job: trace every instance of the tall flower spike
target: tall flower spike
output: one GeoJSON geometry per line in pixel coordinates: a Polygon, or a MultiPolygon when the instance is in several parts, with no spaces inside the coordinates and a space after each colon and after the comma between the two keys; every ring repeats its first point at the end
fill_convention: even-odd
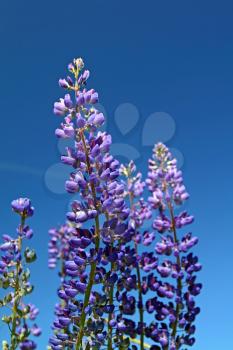
{"type": "MultiPolygon", "coordinates": [[[[132,274],[131,278],[135,278],[135,284],[138,296],[136,305],[132,309],[132,301],[133,295],[128,293],[129,289],[128,286],[125,292],[128,301],[123,301],[126,307],[131,300],[131,306],[130,310],[138,316],[139,320],[136,327],[135,324],[135,331],[140,337],[140,349],[143,350],[147,344],[145,342],[145,330],[146,322],[145,313],[144,296],[148,289],[146,281],[148,273],[149,273],[155,269],[157,265],[157,260],[153,253],[148,252],[147,246],[151,245],[155,237],[154,233],[147,230],[142,233],[143,224],[151,219],[151,210],[149,204],[143,199],[145,183],[142,179],[142,175],[139,171],[137,174],[135,165],[132,161],[126,166],[121,165],[121,173],[125,180],[125,197],[128,199],[130,208],[130,215],[129,226],[133,233],[134,248],[136,256],[135,271],[135,275],[132,274]]],[[[129,308],[123,307],[124,313],[128,313],[129,308]]]]}
{"type": "MultiPolygon", "coordinates": [[[[58,310],[57,317],[53,325],[54,335],[50,340],[50,345],[53,350],[63,346],[68,346],[77,350],[81,349],[84,341],[87,346],[98,347],[106,344],[110,350],[112,346],[112,336],[103,336],[105,329],[111,334],[113,327],[113,292],[114,286],[117,281],[117,270],[121,267],[113,261],[120,250],[120,242],[128,239],[127,226],[124,222],[128,219],[129,211],[122,196],[123,190],[118,180],[119,172],[119,162],[110,155],[111,136],[97,129],[104,124],[104,116],[94,106],[98,99],[98,94],[94,89],[86,90],[86,83],[89,76],[89,71],[83,71],[84,65],[82,59],[76,59],[67,67],[73,76],[59,81],[60,86],[71,92],[74,96],[66,93],[64,97],[54,104],[54,113],[60,116],[65,116],[60,128],[56,130],[56,135],[61,138],[73,139],[74,147],[68,147],[61,159],[63,163],[72,167],[72,171],[65,185],[67,192],[78,194],[78,199],[73,202],[67,216],[68,221],[73,228],[73,236],[69,241],[69,260],[65,261],[64,279],[58,293],[60,298],[66,301],[66,307],[58,310]]],[[[53,267],[56,262],[56,251],[49,265],[53,267]]]]}
{"type": "Polygon", "coordinates": [[[178,207],[183,204],[189,196],[183,183],[182,172],[177,169],[177,163],[165,145],[160,143],[155,146],[154,150],[153,159],[149,161],[149,167],[148,178],[146,182],[151,195],[148,199],[152,207],[158,215],[154,218],[153,227],[160,235],[160,239],[156,244],[155,249],[159,259],[157,271],[161,279],[150,277],[149,283],[149,288],[156,293],[156,296],[147,300],[146,306],[149,313],[155,313],[156,322],[153,322],[147,330],[147,335],[157,343],[164,350],[172,350],[183,349],[193,345],[195,341],[194,335],[195,329],[194,322],[197,314],[200,312],[200,308],[195,305],[195,296],[199,294],[202,286],[201,284],[196,282],[196,278],[195,273],[201,269],[201,265],[198,262],[198,258],[188,251],[199,241],[189,233],[184,234],[183,237],[179,237],[178,230],[193,222],[193,217],[185,211],[177,213],[178,207]]]}
{"type": "MultiPolygon", "coordinates": [[[[178,230],[193,222],[193,217],[185,211],[177,213],[177,209],[188,197],[183,181],[181,172],[176,168],[176,161],[162,143],[155,146],[153,159],[149,161],[149,171],[146,185],[151,194],[146,202],[142,196],[145,186],[141,174],[133,175],[136,169],[133,161],[126,167],[119,168],[119,162],[110,155],[111,136],[99,130],[104,122],[104,115],[98,111],[95,105],[98,100],[98,93],[93,89],[86,88],[90,72],[84,69],[83,59],[76,59],[67,67],[71,75],[59,80],[59,85],[66,90],[65,96],[54,104],[54,114],[64,117],[60,128],[56,130],[56,137],[73,140],[73,147],[67,147],[61,161],[72,169],[65,186],[68,193],[76,194],[77,199],[73,201],[67,216],[68,222],[57,230],[50,230],[49,257],[49,267],[54,268],[60,260],[61,266],[60,274],[61,282],[58,294],[60,301],[56,306],[56,318],[53,324],[54,335],[50,339],[50,348],[78,350],[85,349],[137,349],[135,344],[139,344],[141,349],[146,348],[144,338],[150,338],[154,343],[150,350],[176,350],[193,345],[195,328],[193,323],[200,309],[195,304],[194,297],[201,291],[201,284],[197,283],[195,273],[201,269],[196,256],[188,251],[199,241],[188,232],[181,238],[178,230]],[[157,214],[153,219],[152,229],[141,232],[145,221],[152,222],[151,211],[157,214]],[[149,251],[149,246],[155,241],[155,252],[149,251]],[[146,313],[154,315],[155,321],[151,322],[149,317],[145,317],[146,313]],[[119,182],[119,175],[124,175],[127,179],[119,182]],[[132,319],[139,309],[139,319],[132,319]],[[140,342],[136,339],[140,334],[140,342]]],[[[15,206],[16,210],[22,215],[21,207],[15,206]]]]}
{"type": "Polygon", "coordinates": [[[41,333],[41,329],[36,325],[35,320],[39,310],[33,305],[29,303],[27,305],[24,301],[24,297],[25,297],[32,292],[33,288],[29,281],[30,275],[30,271],[25,268],[25,264],[30,264],[36,259],[36,255],[35,251],[28,248],[23,249],[23,240],[31,238],[33,234],[31,229],[27,226],[25,224],[26,219],[33,215],[34,210],[29,199],[25,198],[20,198],[12,202],[12,208],[21,218],[21,222],[17,230],[17,237],[15,238],[8,235],[3,235],[3,242],[0,246],[0,287],[7,291],[9,288],[9,291],[0,302],[0,307],[8,307],[12,311],[3,316],[2,321],[6,323],[10,331],[10,342],[3,341],[3,350],[14,350],[19,348],[22,350],[31,350],[36,349],[36,343],[30,339],[30,336],[39,336],[41,333]]]}

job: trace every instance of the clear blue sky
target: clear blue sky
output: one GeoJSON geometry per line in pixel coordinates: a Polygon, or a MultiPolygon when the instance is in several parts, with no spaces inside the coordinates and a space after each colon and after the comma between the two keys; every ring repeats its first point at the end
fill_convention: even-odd
{"type": "MultiPolygon", "coordinates": [[[[10,211],[10,200],[21,195],[31,197],[36,209],[35,217],[30,222],[36,234],[32,243],[37,248],[39,259],[33,268],[32,275],[36,287],[33,299],[42,310],[39,319],[44,331],[40,341],[39,349],[44,349],[49,335],[57,282],[56,274],[47,270],[47,232],[50,227],[62,222],[70,196],[52,193],[46,185],[44,178],[48,168],[59,161],[59,153],[54,135],[59,119],[51,114],[53,101],[59,97],[61,92],[57,86],[57,79],[63,75],[65,66],[73,57],[82,56],[92,73],[90,84],[98,90],[108,116],[108,129],[113,135],[114,142],[127,143],[139,151],[138,164],[145,170],[147,158],[152,150],[141,141],[142,131],[146,119],[152,112],[165,112],[171,115],[176,125],[175,135],[167,141],[169,146],[176,148],[183,154],[185,162],[183,168],[187,186],[191,195],[189,207],[196,217],[194,230],[200,238],[198,253],[204,266],[201,278],[204,284],[204,289],[199,301],[203,311],[198,320],[197,343],[194,350],[207,350],[232,349],[233,316],[233,301],[231,297],[233,285],[232,183],[233,164],[232,159],[233,115],[233,2],[229,0],[218,1],[214,0],[139,1],[135,0],[50,1],[8,0],[0,2],[0,41],[1,45],[0,68],[0,109],[1,123],[0,150],[0,231],[10,233],[15,231],[16,219],[10,211]],[[137,106],[140,116],[138,124],[125,136],[117,129],[114,120],[114,112],[118,106],[127,101],[137,106]]],[[[0,326],[0,339],[4,338],[4,329],[0,326]]]]}

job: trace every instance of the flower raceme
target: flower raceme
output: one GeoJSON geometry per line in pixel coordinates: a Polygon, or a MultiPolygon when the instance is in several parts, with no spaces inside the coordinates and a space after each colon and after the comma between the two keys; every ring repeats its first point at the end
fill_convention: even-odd
{"type": "MultiPolygon", "coordinates": [[[[187,228],[195,219],[183,208],[189,196],[183,182],[182,172],[177,168],[177,163],[166,146],[160,143],[154,146],[152,159],[150,159],[147,178],[143,179],[142,173],[137,171],[136,166],[132,161],[127,165],[122,165],[111,154],[111,136],[101,129],[105,121],[104,115],[96,108],[99,97],[95,90],[86,88],[90,72],[84,68],[83,60],[78,58],[68,65],[69,76],[59,80],[59,86],[65,90],[64,96],[54,103],[54,113],[63,120],[55,132],[58,138],[69,139],[69,145],[61,158],[61,162],[70,168],[70,174],[64,185],[67,192],[75,196],[66,215],[65,224],[50,230],[48,249],[49,258],[48,267],[58,271],[59,283],[55,308],[55,316],[48,348],[52,350],[96,350],[100,349],[141,350],[148,348],[152,350],[185,350],[195,343],[195,320],[200,310],[196,303],[196,297],[200,293],[202,286],[197,280],[196,274],[201,268],[198,258],[191,250],[199,241],[187,228]]],[[[36,253],[28,247],[24,248],[24,242],[33,237],[33,232],[25,222],[35,212],[28,198],[20,198],[12,202],[12,210],[20,216],[20,222],[16,237],[3,234],[3,242],[0,246],[0,287],[6,295],[0,301],[0,308],[10,309],[2,319],[9,327],[9,336],[2,344],[3,350],[32,350],[37,348],[34,338],[41,334],[41,330],[36,324],[35,320],[39,310],[24,298],[33,291],[30,280],[30,272],[25,267],[36,259],[36,253]]]]}
{"type": "Polygon", "coordinates": [[[0,252],[1,256],[0,265],[0,286],[5,292],[5,296],[0,301],[0,307],[5,308],[3,309],[9,308],[11,312],[2,317],[2,321],[7,324],[10,331],[10,341],[3,341],[2,346],[4,350],[14,350],[19,348],[22,350],[31,350],[36,349],[36,345],[35,341],[30,339],[31,335],[37,337],[41,334],[41,329],[36,325],[35,320],[39,311],[32,303],[25,303],[24,298],[33,291],[33,287],[29,282],[30,274],[29,269],[24,268],[36,259],[36,255],[35,251],[28,248],[23,249],[23,241],[30,239],[33,235],[33,231],[25,223],[26,219],[33,215],[34,210],[29,199],[25,198],[19,198],[19,199],[12,201],[12,208],[14,212],[20,215],[20,224],[17,230],[17,236],[15,237],[7,235],[3,235],[3,242],[0,246],[0,252]]]}
{"type": "MultiPolygon", "coordinates": [[[[108,349],[112,348],[113,336],[113,327],[118,327],[118,332],[114,340],[117,344],[123,336],[121,318],[115,314],[114,297],[114,287],[117,283],[121,264],[120,256],[124,255],[127,243],[131,240],[131,234],[126,221],[129,215],[129,210],[122,195],[124,191],[124,187],[119,180],[119,162],[110,154],[111,136],[99,130],[104,122],[104,116],[94,106],[98,99],[98,95],[93,89],[87,90],[85,86],[89,75],[89,71],[83,71],[84,66],[81,59],[77,59],[67,67],[73,76],[59,81],[60,86],[71,92],[54,104],[54,113],[65,118],[60,128],[56,130],[56,135],[61,138],[68,138],[73,140],[73,147],[66,148],[66,154],[61,157],[62,162],[71,167],[70,177],[66,182],[65,187],[68,193],[77,193],[78,198],[72,202],[70,210],[67,214],[67,218],[71,233],[66,242],[68,249],[67,254],[56,253],[57,247],[50,241],[50,254],[56,254],[50,258],[50,266],[54,264],[58,256],[62,257],[63,275],[58,295],[62,300],[55,312],[57,317],[53,325],[54,335],[50,340],[51,349],[66,347],[80,350],[84,341],[87,346],[99,348],[107,343],[108,349]]],[[[133,264],[129,257],[127,264],[133,264]]],[[[53,234],[57,235],[56,229],[53,234]]]]}
{"type": "Polygon", "coordinates": [[[194,336],[195,328],[194,323],[196,316],[200,311],[195,302],[195,296],[199,294],[202,286],[200,283],[197,283],[195,274],[202,268],[197,259],[190,250],[198,241],[197,237],[193,237],[191,233],[186,233],[179,238],[178,230],[192,223],[194,218],[185,211],[177,212],[181,204],[182,206],[189,196],[183,183],[182,172],[177,169],[177,163],[165,145],[159,143],[154,147],[153,159],[149,160],[149,170],[146,182],[148,189],[151,194],[148,199],[149,203],[156,214],[153,221],[152,226],[159,234],[159,238],[155,246],[155,250],[158,257],[157,277],[150,277],[149,288],[155,293],[146,301],[146,308],[149,313],[154,313],[156,320],[161,321],[160,326],[158,322],[152,322],[146,330],[147,336],[157,342],[164,349],[174,350],[183,348],[194,344],[195,340],[194,336]]]}
{"type": "Polygon", "coordinates": [[[53,324],[53,335],[50,339],[50,349],[113,349],[143,349],[150,346],[152,350],[172,350],[183,349],[194,344],[195,318],[200,311],[193,298],[200,293],[201,284],[196,282],[195,273],[202,269],[196,256],[189,252],[192,247],[197,244],[198,239],[189,232],[180,237],[178,230],[183,229],[194,220],[186,211],[177,212],[179,208],[188,198],[181,172],[177,169],[176,162],[163,144],[155,145],[153,159],[149,161],[148,177],[144,182],[141,173],[136,173],[135,163],[131,162],[126,166],[122,165],[111,155],[111,136],[100,130],[104,122],[104,115],[94,106],[98,101],[98,93],[93,89],[86,88],[89,71],[85,70],[82,59],[76,59],[67,67],[71,74],[65,79],[60,79],[59,84],[66,92],[64,97],[54,104],[54,113],[63,119],[60,128],[55,131],[57,137],[73,140],[73,147],[66,147],[66,153],[61,158],[61,162],[71,167],[70,177],[65,184],[66,191],[77,196],[70,206],[66,224],[50,231],[49,254],[49,267],[54,269],[59,261],[60,286],[58,290],[59,303],[55,307],[56,318],[53,324]],[[145,223],[151,224],[151,229],[142,230],[145,223]],[[149,190],[150,196],[146,198],[149,190]]]}

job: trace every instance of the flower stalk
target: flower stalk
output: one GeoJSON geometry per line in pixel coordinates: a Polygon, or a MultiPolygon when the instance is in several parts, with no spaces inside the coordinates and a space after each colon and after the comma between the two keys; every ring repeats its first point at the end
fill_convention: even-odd
{"type": "MultiPolygon", "coordinates": [[[[16,330],[17,325],[18,313],[18,307],[20,303],[21,298],[20,295],[20,279],[21,261],[18,259],[16,263],[15,278],[14,296],[14,300],[12,310],[12,322],[11,335],[10,350],[15,350],[17,347],[17,342],[18,344],[16,330]]],[[[22,239],[20,235],[17,240],[18,254],[21,254],[22,244],[22,239]]],[[[21,222],[20,226],[19,231],[22,235],[25,221],[25,218],[22,214],[21,218],[21,222]]]]}
{"type": "MultiPolygon", "coordinates": [[[[138,261],[136,264],[137,283],[138,297],[139,322],[140,320],[140,350],[144,350],[144,314],[143,297],[142,292],[141,273],[139,263],[138,261]]],[[[130,208],[131,212],[132,211],[134,210],[133,206],[134,200],[133,194],[129,192],[130,208]]],[[[137,258],[138,256],[138,245],[135,239],[134,244],[135,251],[137,258]]]]}
{"type": "Polygon", "coordinates": [[[119,162],[110,154],[111,136],[99,130],[104,123],[104,115],[94,106],[98,101],[98,93],[93,89],[87,90],[86,84],[90,74],[84,67],[83,59],[76,59],[67,67],[74,77],[59,80],[59,85],[66,90],[74,92],[74,102],[69,93],[54,104],[54,114],[65,117],[60,128],[56,130],[56,137],[73,140],[73,147],[67,147],[66,152],[61,158],[62,162],[73,168],[65,185],[67,193],[78,194],[78,199],[73,201],[66,216],[68,221],[63,228],[65,233],[63,238],[59,233],[60,229],[51,231],[51,240],[49,246],[50,257],[49,266],[54,268],[58,259],[64,259],[64,274],[58,293],[59,298],[64,301],[55,309],[56,318],[53,324],[54,333],[49,342],[52,350],[63,349],[103,349],[136,350],[136,343],[141,350],[149,347],[145,340],[150,338],[151,350],[183,350],[195,342],[193,335],[196,327],[192,324],[200,310],[195,304],[194,298],[201,291],[201,284],[196,282],[195,273],[202,269],[197,258],[187,251],[198,242],[190,233],[178,238],[177,229],[192,223],[193,217],[184,212],[175,215],[176,210],[188,197],[183,182],[182,175],[168,149],[160,143],[155,146],[153,157],[149,162],[148,177],[144,183],[141,172],[133,175],[136,169],[133,161],[127,166],[119,166],[119,162]],[[146,185],[151,195],[146,200],[144,189],[146,185]],[[143,231],[146,221],[151,227],[143,231]],[[152,314],[152,323],[146,315],[152,314]],[[154,249],[148,248],[156,241],[154,249]]]}
{"type": "MultiPolygon", "coordinates": [[[[172,207],[171,203],[168,203],[169,210],[171,219],[171,226],[173,233],[174,240],[175,244],[178,244],[179,242],[177,237],[176,226],[174,215],[173,207],[172,207]]],[[[178,301],[176,304],[175,317],[175,321],[172,327],[172,331],[171,336],[174,338],[176,338],[177,332],[177,328],[179,319],[180,309],[180,304],[178,301]]],[[[182,279],[179,277],[177,280],[177,295],[182,296],[182,279]]],[[[177,265],[179,270],[181,270],[182,266],[181,267],[181,262],[179,254],[178,254],[176,258],[177,265]]],[[[179,349],[178,344],[176,345],[176,349],[179,349]]]]}
{"type": "MultiPolygon", "coordinates": [[[[80,319],[79,331],[76,343],[75,349],[77,350],[81,349],[84,332],[84,328],[86,319],[86,309],[88,305],[92,289],[94,283],[94,279],[96,271],[97,262],[94,258],[94,260],[91,264],[89,279],[86,291],[84,297],[84,302],[82,311],[80,319]]],[[[97,215],[95,219],[95,249],[97,255],[99,249],[100,243],[100,233],[99,216],[97,215]]],[[[85,137],[82,131],[80,133],[80,138],[81,138],[84,149],[86,160],[88,174],[91,175],[91,168],[88,151],[86,144],[85,137]]],[[[95,207],[96,211],[97,209],[97,202],[95,189],[93,184],[91,184],[91,189],[95,207]]]]}
{"type": "Polygon", "coordinates": [[[36,255],[35,251],[28,248],[23,249],[23,240],[31,238],[33,234],[32,230],[27,226],[25,224],[26,219],[33,215],[34,210],[29,199],[27,198],[20,198],[11,202],[13,211],[20,215],[21,220],[17,232],[17,237],[15,238],[8,235],[3,235],[4,243],[0,245],[0,253],[2,254],[0,262],[0,284],[6,291],[10,286],[11,290],[0,302],[0,307],[5,306],[11,310],[11,314],[3,316],[2,321],[6,323],[10,331],[9,345],[7,341],[3,341],[3,349],[7,350],[26,349],[32,350],[36,348],[36,343],[28,337],[32,335],[37,337],[41,334],[41,330],[34,322],[39,311],[33,304],[25,304],[24,299],[26,296],[32,292],[33,288],[29,281],[30,273],[29,269],[24,269],[24,264],[29,264],[36,260],[36,255]],[[30,321],[34,321],[32,325],[30,325],[30,321]]]}

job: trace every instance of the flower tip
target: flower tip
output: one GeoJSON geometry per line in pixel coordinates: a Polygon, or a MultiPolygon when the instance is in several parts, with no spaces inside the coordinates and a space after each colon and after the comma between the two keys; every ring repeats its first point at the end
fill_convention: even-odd
{"type": "Polygon", "coordinates": [[[11,203],[11,206],[14,212],[15,212],[21,215],[21,216],[28,217],[33,215],[34,211],[34,207],[31,206],[31,202],[30,199],[26,198],[19,198],[15,200],[14,199],[11,203]]]}
{"type": "Polygon", "coordinates": [[[84,62],[82,58],[77,58],[73,60],[74,65],[76,66],[79,71],[84,68],[84,62]]]}

